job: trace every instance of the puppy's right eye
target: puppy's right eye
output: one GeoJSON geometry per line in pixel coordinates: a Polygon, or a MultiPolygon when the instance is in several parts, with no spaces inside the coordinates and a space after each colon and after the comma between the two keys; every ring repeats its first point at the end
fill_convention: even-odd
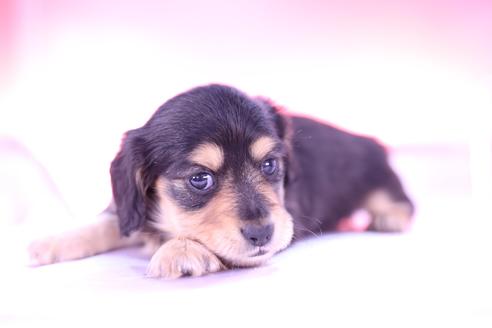
{"type": "Polygon", "coordinates": [[[214,185],[214,181],[213,176],[209,173],[205,172],[201,172],[190,177],[189,181],[192,187],[196,189],[201,191],[205,191],[209,189],[214,185]]]}

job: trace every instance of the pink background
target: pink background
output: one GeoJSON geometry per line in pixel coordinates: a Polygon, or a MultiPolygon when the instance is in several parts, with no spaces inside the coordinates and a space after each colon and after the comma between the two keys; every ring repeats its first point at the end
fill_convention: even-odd
{"type": "Polygon", "coordinates": [[[453,1],[273,0],[141,1],[108,0],[0,0],[0,259],[0,327],[61,326],[120,326],[208,326],[339,327],[492,327],[492,266],[490,260],[492,221],[492,1],[453,1]],[[70,220],[58,198],[63,198],[71,211],[87,223],[106,206],[111,196],[108,169],[124,131],[142,125],[160,104],[180,91],[209,82],[232,84],[253,95],[265,95],[293,111],[318,117],[356,132],[375,135],[393,150],[391,159],[418,207],[412,230],[405,234],[337,233],[297,243],[262,267],[172,282],[144,278],[148,260],[132,249],[34,269],[25,266],[25,245],[35,234],[65,229],[54,217],[79,225],[79,220],[70,220]],[[5,226],[3,219],[12,212],[34,224],[5,226]],[[34,155],[21,151],[15,141],[23,143],[34,155]],[[59,192],[47,179],[42,165],[51,176],[59,192]]]}
{"type": "Polygon", "coordinates": [[[376,136],[387,144],[396,147],[431,145],[446,147],[476,145],[479,150],[490,143],[492,68],[492,3],[488,1],[300,1],[225,1],[122,1],[2,0],[0,11],[0,135],[13,137],[23,142],[46,167],[72,209],[82,215],[91,215],[104,208],[110,197],[108,166],[119,146],[122,132],[142,125],[158,106],[170,97],[193,86],[214,82],[231,84],[253,95],[265,95],[293,111],[316,116],[351,130],[376,136]]]}

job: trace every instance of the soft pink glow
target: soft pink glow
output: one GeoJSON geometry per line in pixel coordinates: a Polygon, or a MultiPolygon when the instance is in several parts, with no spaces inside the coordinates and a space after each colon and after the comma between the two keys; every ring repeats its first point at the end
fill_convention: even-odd
{"type": "Polygon", "coordinates": [[[0,66],[2,83],[0,133],[10,135],[24,142],[47,167],[75,212],[87,215],[103,208],[110,197],[108,166],[118,147],[123,131],[140,126],[162,102],[179,92],[196,85],[213,82],[232,84],[252,94],[264,95],[294,111],[316,116],[360,133],[376,135],[385,143],[396,146],[429,143],[465,143],[475,137],[476,123],[488,120],[491,112],[492,5],[486,1],[288,1],[120,1],[7,0],[2,2],[0,34],[3,49],[0,66]]]}
{"type": "MultiPolygon", "coordinates": [[[[492,286],[490,276],[492,173],[492,1],[466,0],[204,0],[1,0],[0,5],[0,235],[2,263],[0,324],[43,323],[77,324],[110,321],[130,325],[180,324],[249,325],[259,322],[278,328],[299,322],[306,326],[361,327],[490,327],[492,286]],[[92,221],[110,200],[109,164],[118,149],[123,132],[141,126],[162,102],[185,89],[210,82],[232,84],[251,94],[267,96],[289,110],[316,117],[357,132],[376,136],[397,154],[391,159],[417,205],[415,222],[407,235],[337,234],[300,243],[275,257],[266,267],[174,282],[143,279],[148,261],[132,250],[35,269],[21,267],[26,258],[25,245],[30,238],[92,221]],[[29,224],[5,228],[11,216],[27,211],[29,224]],[[40,164],[44,165],[58,188],[53,187],[40,164]],[[17,141],[33,152],[36,162],[17,141]],[[69,220],[74,212],[81,220],[69,220]]],[[[362,231],[370,220],[366,212],[357,212],[338,226],[341,231],[362,231]]]]}

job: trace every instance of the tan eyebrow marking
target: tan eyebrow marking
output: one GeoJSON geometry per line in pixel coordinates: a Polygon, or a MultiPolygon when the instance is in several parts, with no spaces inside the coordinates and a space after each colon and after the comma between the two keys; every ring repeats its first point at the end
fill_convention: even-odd
{"type": "Polygon", "coordinates": [[[262,160],[267,154],[273,150],[276,145],[276,141],[273,138],[265,136],[262,136],[252,143],[249,150],[252,157],[256,160],[262,160]]]}
{"type": "Polygon", "coordinates": [[[210,169],[215,171],[219,170],[222,165],[224,161],[224,155],[223,151],[221,147],[214,143],[205,143],[201,144],[193,150],[190,156],[190,160],[195,163],[206,167],[210,169]]]}

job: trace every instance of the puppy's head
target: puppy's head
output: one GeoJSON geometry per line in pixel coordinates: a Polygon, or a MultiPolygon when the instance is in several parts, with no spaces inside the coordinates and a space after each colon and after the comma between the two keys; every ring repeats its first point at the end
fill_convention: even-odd
{"type": "Polygon", "coordinates": [[[173,98],[164,104],[142,128],[128,132],[119,153],[113,162],[111,168],[113,191],[122,233],[127,234],[148,224],[173,237],[189,238],[200,242],[230,265],[251,266],[260,264],[290,243],[293,232],[292,218],[285,209],[283,195],[287,164],[286,125],[283,117],[265,101],[253,99],[230,87],[211,85],[190,90],[173,98]]]}

